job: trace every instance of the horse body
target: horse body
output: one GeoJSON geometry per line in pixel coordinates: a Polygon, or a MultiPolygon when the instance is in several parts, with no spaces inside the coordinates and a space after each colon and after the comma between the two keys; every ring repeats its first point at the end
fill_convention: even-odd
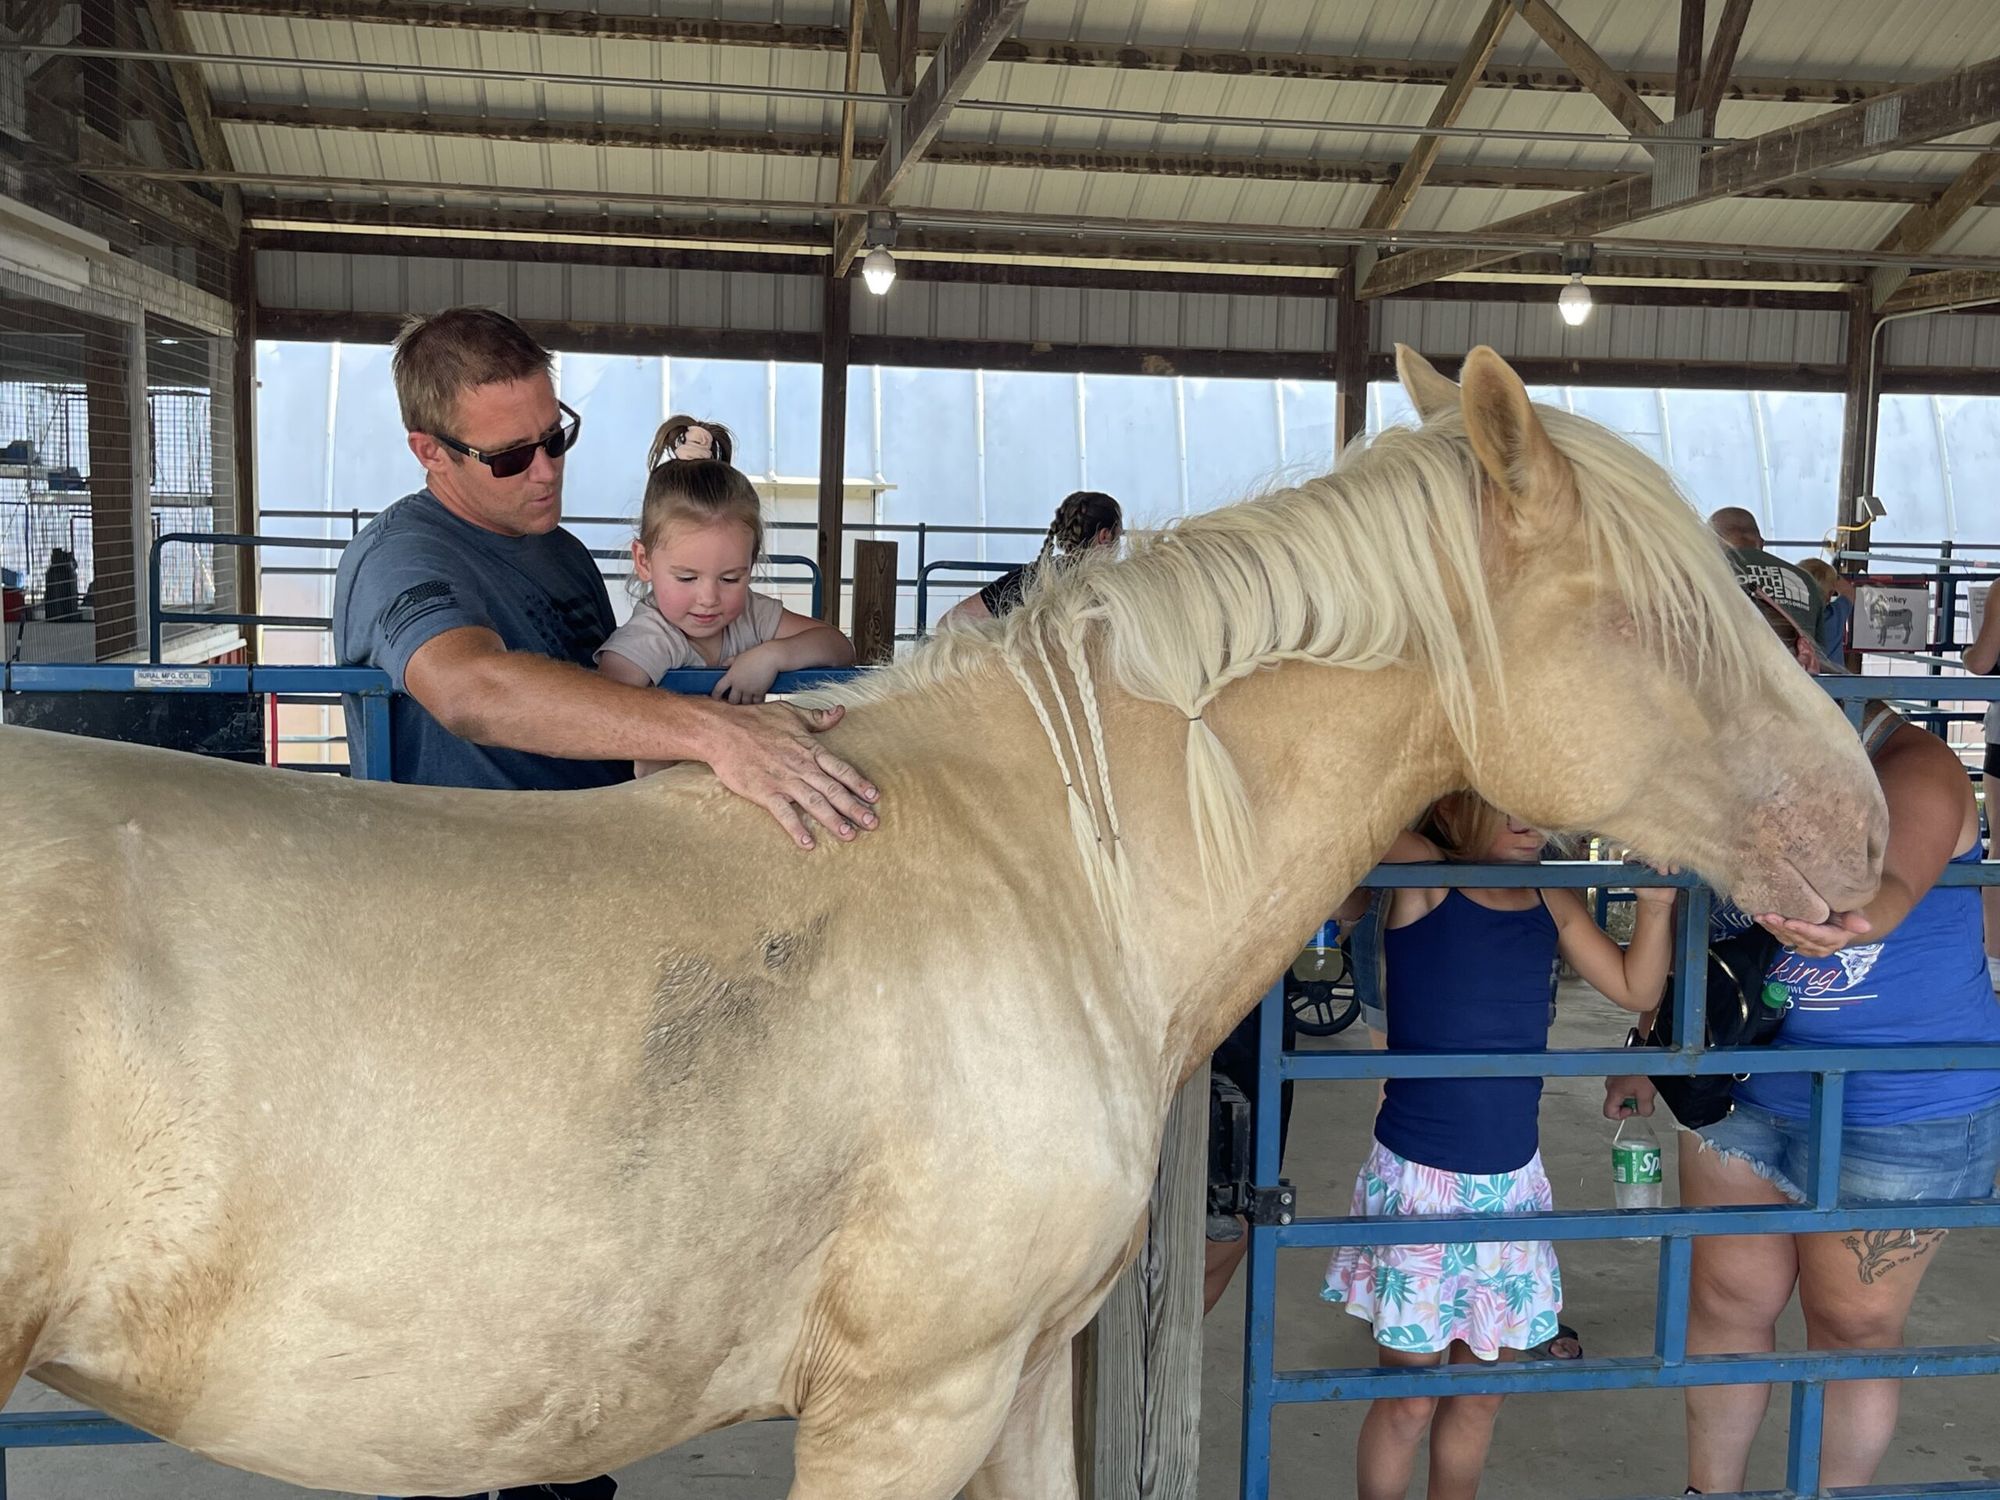
{"type": "MultiPolygon", "coordinates": [[[[213,1457],[301,1482],[380,1493],[592,1473],[744,1416],[836,1409],[852,1318],[909,1335],[891,1378],[923,1370],[942,1322],[976,1345],[1029,1341],[1046,1325],[1079,1326],[1129,1246],[1168,1084],[1130,1017],[1119,1017],[1101,942],[1041,942],[1064,903],[1061,872],[1034,868],[1035,819],[1007,806],[1004,780],[980,796],[987,817],[1020,835],[981,849],[965,820],[901,799],[898,836],[813,858],[772,856],[754,811],[687,774],[595,795],[463,795],[299,781],[154,751],[0,730],[5,786],[51,835],[40,859],[11,865],[0,939],[17,956],[0,1009],[0,1098],[9,1099],[0,1225],[37,1227],[29,1244],[0,1229],[0,1309],[30,1313],[38,1378],[213,1457]],[[948,1276],[905,1259],[943,1224],[966,1248],[948,1276]],[[1006,1007],[964,974],[967,951],[1005,974],[1006,1007]],[[1000,1092],[967,1087],[997,1065],[1019,1086],[1000,1092]],[[876,942],[893,947],[899,984],[886,992],[876,942]],[[1105,1091],[1103,1078],[1150,1075],[1151,1088],[1105,1091]],[[955,860],[961,898],[934,891],[955,860]]],[[[1089,900],[1072,877],[1079,928],[1089,900]]]]}
{"type": "Polygon", "coordinates": [[[0,731],[0,782],[18,852],[0,887],[0,1394],[22,1372],[219,1460],[309,1485],[405,1494],[587,1475],[749,1415],[797,1415],[795,1500],[1060,1500],[1072,1494],[1067,1348],[1132,1252],[1171,1095],[1408,819],[1439,792],[1468,784],[1541,827],[1590,827],[1712,875],[1750,909],[1813,915],[1870,894],[1886,821],[1871,773],[1843,720],[1763,630],[1698,521],[1658,500],[1607,511],[1612,527],[1658,512],[1666,585],[1630,573],[1632,544],[1590,535],[1573,510],[1624,472],[1578,435],[1579,479],[1560,467],[1505,366],[1465,392],[1417,371],[1426,426],[1358,476],[1407,475],[1373,512],[1339,486],[1191,522],[1127,564],[1077,570],[998,626],[947,638],[867,687],[832,744],[889,789],[881,832],[804,857],[773,838],[763,816],[690,767],[604,793],[492,794],[332,783],[21,731],[0,731]],[[1450,663],[1451,631],[1492,650],[1494,672],[1450,663]],[[1345,566],[1323,508],[1386,575],[1345,566]],[[1616,702],[1578,722],[1580,683],[1616,702]],[[1654,613],[1699,637],[1662,646],[1654,613]],[[1460,555],[1424,574],[1429,544],[1460,555]]]}

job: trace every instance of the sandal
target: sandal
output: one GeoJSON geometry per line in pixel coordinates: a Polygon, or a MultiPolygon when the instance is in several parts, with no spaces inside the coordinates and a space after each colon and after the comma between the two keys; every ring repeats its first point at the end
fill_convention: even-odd
{"type": "Polygon", "coordinates": [[[1583,1346],[1579,1335],[1575,1329],[1565,1324],[1559,1324],[1557,1333],[1549,1339],[1525,1352],[1526,1360],[1547,1360],[1566,1361],[1576,1360],[1583,1357],[1583,1346]],[[1575,1352],[1557,1352],[1558,1344],[1568,1344],[1575,1352]]]}

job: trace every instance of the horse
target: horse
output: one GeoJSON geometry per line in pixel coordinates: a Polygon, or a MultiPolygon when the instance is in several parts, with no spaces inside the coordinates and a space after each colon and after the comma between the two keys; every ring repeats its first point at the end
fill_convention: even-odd
{"type": "Polygon", "coordinates": [[[0,732],[0,795],[13,841],[0,908],[0,1398],[22,1373],[187,1449],[296,1484],[385,1494],[586,1477],[743,1418],[796,1418],[794,1500],[1070,1500],[1070,1347],[1136,1249],[1171,1097],[1404,825],[1444,790],[1468,786],[1539,827],[1592,830],[1707,875],[1747,910],[1816,918],[1862,905],[1877,885],[1887,815],[1853,731],[1769,633],[1664,471],[1599,426],[1533,405],[1512,369],[1482,348],[1454,384],[1406,349],[1398,359],[1421,420],[1348,450],[1330,474],[1172,525],[1119,559],[1054,570],[1007,619],[948,631],[905,662],[834,692],[852,708],[829,742],[886,788],[880,832],[802,855],[698,766],[599,792],[491,793],[323,780],[15,729],[0,732]]]}

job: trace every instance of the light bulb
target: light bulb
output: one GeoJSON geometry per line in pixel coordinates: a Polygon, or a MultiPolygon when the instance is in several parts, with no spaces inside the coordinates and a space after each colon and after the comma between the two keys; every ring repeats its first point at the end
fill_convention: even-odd
{"type": "Polygon", "coordinates": [[[1592,294],[1584,282],[1582,272],[1573,273],[1568,284],[1564,286],[1558,297],[1558,310],[1565,323],[1573,327],[1582,325],[1590,316],[1593,305],[1592,294]]]}
{"type": "Polygon", "coordinates": [[[886,294],[896,277],[896,265],[893,257],[886,247],[878,245],[872,249],[864,259],[862,269],[863,279],[869,291],[878,296],[886,294]]]}

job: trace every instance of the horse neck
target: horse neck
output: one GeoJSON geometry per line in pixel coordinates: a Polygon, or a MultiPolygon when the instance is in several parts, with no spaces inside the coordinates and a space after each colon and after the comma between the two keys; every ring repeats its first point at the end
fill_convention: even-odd
{"type": "Polygon", "coordinates": [[[1240,890],[1211,890],[1200,874],[1187,811],[1184,722],[1159,728],[1171,744],[1152,766],[1122,767],[1119,738],[1140,739],[1140,707],[1115,714],[1108,754],[1125,825],[1123,843],[1132,868],[1126,943],[1143,1029],[1158,1038],[1162,1083],[1171,1088],[1218,1044],[1264,995],[1271,981],[1423,807],[1463,779],[1462,761],[1425,674],[1403,669],[1363,672],[1292,662],[1227,688],[1204,714],[1241,774],[1255,829],[1255,868],[1240,890]]]}

